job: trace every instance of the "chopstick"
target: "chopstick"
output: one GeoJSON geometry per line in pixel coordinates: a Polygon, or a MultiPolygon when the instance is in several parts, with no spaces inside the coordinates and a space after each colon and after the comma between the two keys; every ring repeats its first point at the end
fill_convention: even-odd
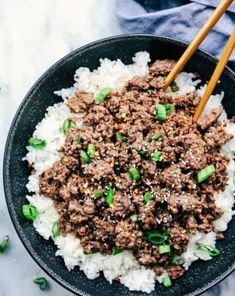
{"type": "Polygon", "coordinates": [[[177,75],[184,67],[187,62],[191,57],[205,38],[214,26],[224,13],[233,1],[234,0],[221,0],[220,4],[217,7],[214,12],[203,26],[199,32],[190,44],[176,64],[169,74],[166,78],[165,81],[164,88],[168,87],[174,80],[177,75]]]}
{"type": "Polygon", "coordinates": [[[235,46],[235,29],[233,29],[233,31],[226,45],[217,65],[214,71],[206,89],[203,95],[197,108],[193,118],[194,122],[196,122],[200,116],[203,111],[206,104],[216,85],[218,80],[220,77],[235,46]]]}

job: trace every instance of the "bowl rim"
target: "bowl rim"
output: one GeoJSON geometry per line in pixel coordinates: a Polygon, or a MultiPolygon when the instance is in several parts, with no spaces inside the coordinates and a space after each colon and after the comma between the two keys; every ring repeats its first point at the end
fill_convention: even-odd
{"type": "MultiPolygon", "coordinates": [[[[19,228],[17,221],[12,213],[11,200],[11,196],[7,189],[8,177],[5,173],[8,169],[10,160],[9,157],[8,148],[10,145],[15,126],[22,110],[27,101],[29,96],[33,93],[36,87],[56,68],[60,65],[62,65],[79,53],[90,48],[94,48],[104,43],[108,43],[120,39],[145,38],[163,40],[172,43],[176,43],[185,47],[186,47],[190,44],[175,38],[155,34],[135,33],[129,34],[120,34],[107,37],[96,40],[79,47],[64,56],[54,63],[45,71],[41,75],[31,87],[21,101],[13,118],[9,129],[5,144],[3,159],[3,181],[4,193],[9,216],[16,232],[20,240],[28,253],[44,272],[56,282],[64,288],[77,295],[85,296],[89,296],[91,295],[68,283],[51,269],[47,267],[45,263],[34,251],[29,242],[19,228]]],[[[200,288],[198,288],[194,291],[188,294],[184,294],[184,296],[194,296],[202,294],[221,282],[235,270],[235,261],[231,266],[231,267],[209,283],[200,288]]],[[[196,51],[210,59],[214,64],[217,63],[218,59],[203,49],[200,48],[196,51]]],[[[230,67],[226,66],[225,68],[231,76],[235,76],[235,72],[230,67]]]]}

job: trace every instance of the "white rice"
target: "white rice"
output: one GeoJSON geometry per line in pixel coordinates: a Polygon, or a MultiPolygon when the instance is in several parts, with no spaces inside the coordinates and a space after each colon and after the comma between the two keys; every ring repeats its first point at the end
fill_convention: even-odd
{"type": "MultiPolygon", "coordinates": [[[[80,244],[80,240],[70,234],[65,236],[61,235],[53,240],[58,248],[56,255],[63,257],[66,267],[70,270],[77,266],[84,272],[89,279],[96,279],[102,271],[109,284],[117,278],[127,287],[132,291],[140,291],[148,293],[154,290],[156,280],[161,283],[163,278],[167,273],[165,272],[158,278],[152,270],[139,265],[131,251],[124,251],[116,256],[110,255],[105,256],[99,253],[87,255],[83,253],[83,249],[80,244]]],[[[34,221],[34,226],[39,233],[47,240],[51,237],[53,223],[57,221],[59,216],[51,198],[39,195],[39,180],[38,176],[45,170],[52,167],[53,164],[61,158],[61,154],[58,151],[64,144],[65,137],[61,130],[64,120],[72,116],[80,116],[71,113],[68,107],[64,103],[60,103],[48,108],[44,119],[37,125],[33,136],[45,139],[47,143],[46,147],[42,150],[37,150],[27,147],[28,152],[25,158],[35,169],[35,174],[30,176],[27,186],[29,192],[36,193],[32,196],[27,196],[28,201],[38,209],[39,214],[38,218],[34,221]]],[[[65,100],[73,95],[76,90],[84,90],[95,94],[103,88],[108,86],[114,89],[121,89],[127,81],[136,75],[142,76],[148,73],[148,63],[150,60],[148,52],[138,52],[133,59],[133,64],[129,65],[124,65],[121,60],[111,61],[107,59],[101,59],[99,68],[93,71],[82,67],[77,70],[74,77],[75,81],[73,87],[54,92],[65,100]]],[[[216,203],[224,212],[221,218],[214,222],[214,231],[207,234],[198,232],[190,237],[189,245],[185,253],[181,257],[184,267],[188,268],[192,262],[199,259],[208,260],[212,258],[207,254],[196,249],[196,243],[215,246],[216,238],[216,231],[224,231],[232,217],[233,213],[232,208],[234,200],[233,193],[233,173],[235,170],[235,164],[232,158],[235,150],[235,139],[234,139],[222,146],[221,152],[230,158],[228,169],[229,175],[229,181],[225,191],[217,195],[216,199],[216,203]]],[[[177,95],[186,93],[196,91],[196,87],[200,80],[194,81],[194,75],[190,73],[181,72],[176,79],[179,89],[177,95]]],[[[209,102],[206,107],[204,114],[208,113],[211,109],[220,105],[223,97],[223,93],[211,97],[209,102]]],[[[235,135],[235,124],[230,123],[227,127],[227,131],[235,135]]],[[[226,113],[224,111],[220,118],[224,122],[227,118],[226,113]]],[[[205,86],[197,90],[198,94],[202,96],[205,86]]],[[[79,122],[78,127],[82,124],[79,122]]]]}

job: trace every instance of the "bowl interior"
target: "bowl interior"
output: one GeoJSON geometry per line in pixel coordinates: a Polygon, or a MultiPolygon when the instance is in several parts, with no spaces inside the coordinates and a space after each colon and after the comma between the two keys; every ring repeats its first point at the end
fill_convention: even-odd
{"type": "MultiPolygon", "coordinates": [[[[47,107],[59,102],[60,98],[52,93],[64,87],[70,87],[73,83],[73,76],[76,69],[82,66],[94,69],[99,66],[99,59],[107,57],[112,60],[120,59],[125,63],[131,63],[135,53],[139,51],[149,51],[152,60],[165,58],[178,59],[187,45],[178,41],[151,35],[132,35],[130,36],[119,36],[102,40],[81,48],[73,52],[54,65],[39,79],[26,96],[18,110],[11,127],[6,146],[4,164],[4,182],[6,199],[11,217],[17,232],[23,243],[32,256],[45,271],[60,283],[75,293],[83,295],[142,295],[142,293],[128,291],[128,289],[116,282],[111,285],[102,277],[91,281],[77,268],[70,272],[66,268],[61,257],[55,257],[56,248],[52,241],[46,241],[36,233],[32,225],[23,218],[21,208],[26,201],[25,196],[27,192],[25,187],[29,172],[25,164],[22,160],[26,153],[26,143],[33,132],[37,123],[43,118],[47,107]]],[[[171,288],[166,289],[157,284],[155,291],[149,295],[195,295],[207,289],[222,279],[234,269],[235,255],[235,220],[233,219],[230,223],[224,240],[217,242],[222,254],[210,261],[204,262],[199,261],[193,264],[187,273],[175,282],[171,288]]],[[[187,71],[199,73],[203,81],[207,81],[210,77],[216,64],[216,60],[202,51],[197,51],[186,66],[187,71]]],[[[235,76],[231,70],[225,69],[215,92],[225,91],[223,104],[229,116],[235,115],[235,99],[234,94],[235,76]]]]}

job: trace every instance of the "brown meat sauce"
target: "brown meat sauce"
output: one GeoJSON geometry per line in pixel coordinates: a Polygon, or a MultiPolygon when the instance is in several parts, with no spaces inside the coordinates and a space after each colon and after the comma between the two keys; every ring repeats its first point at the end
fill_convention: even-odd
{"type": "MultiPolygon", "coordinates": [[[[200,120],[197,125],[191,121],[199,100],[195,92],[173,97],[163,91],[164,77],[172,68],[175,62],[171,60],[157,61],[150,66],[149,74],[144,77],[135,77],[129,81],[121,91],[112,93],[98,106],[92,94],[77,91],[75,97],[68,100],[67,104],[74,113],[86,112],[83,119],[84,127],[81,131],[74,127],[69,129],[64,146],[61,151],[64,155],[62,159],[40,176],[40,193],[53,199],[60,215],[60,229],[64,234],[72,233],[80,239],[85,252],[90,253],[98,251],[104,254],[112,254],[116,249],[131,250],[140,264],[151,267],[159,276],[165,269],[174,280],[185,272],[181,265],[172,265],[170,259],[172,255],[180,255],[186,250],[190,234],[200,231],[207,233],[212,230],[212,222],[224,213],[216,207],[214,194],[225,189],[228,178],[226,167],[229,159],[219,154],[219,147],[232,137],[225,132],[223,124],[217,120],[222,110],[212,110],[212,115],[200,120]],[[144,238],[145,233],[152,230],[169,231],[165,243],[171,246],[171,254],[159,254],[159,245],[152,243],[144,238]],[[163,121],[157,121],[155,107],[157,103],[174,105],[174,111],[163,121]],[[212,163],[217,171],[207,180],[198,185],[196,181],[196,172],[212,163]],[[96,147],[90,163],[85,163],[80,156],[80,150],[86,151],[89,142],[96,147]],[[106,201],[105,189],[107,185],[114,190],[113,202],[109,205],[106,201]],[[134,182],[127,171],[132,167],[137,168],[140,173],[140,179],[134,182]],[[158,161],[151,160],[155,150],[161,151],[162,155],[158,161]],[[153,199],[146,203],[143,196],[147,192],[151,193],[153,199]],[[124,141],[117,137],[117,132],[124,136],[124,141]],[[97,198],[94,193],[99,190],[101,197],[97,198]],[[161,135],[158,139],[154,139],[157,135],[161,135]],[[77,142],[79,136],[82,140],[77,142]]],[[[223,234],[219,233],[217,238],[223,238],[223,234]]]]}

